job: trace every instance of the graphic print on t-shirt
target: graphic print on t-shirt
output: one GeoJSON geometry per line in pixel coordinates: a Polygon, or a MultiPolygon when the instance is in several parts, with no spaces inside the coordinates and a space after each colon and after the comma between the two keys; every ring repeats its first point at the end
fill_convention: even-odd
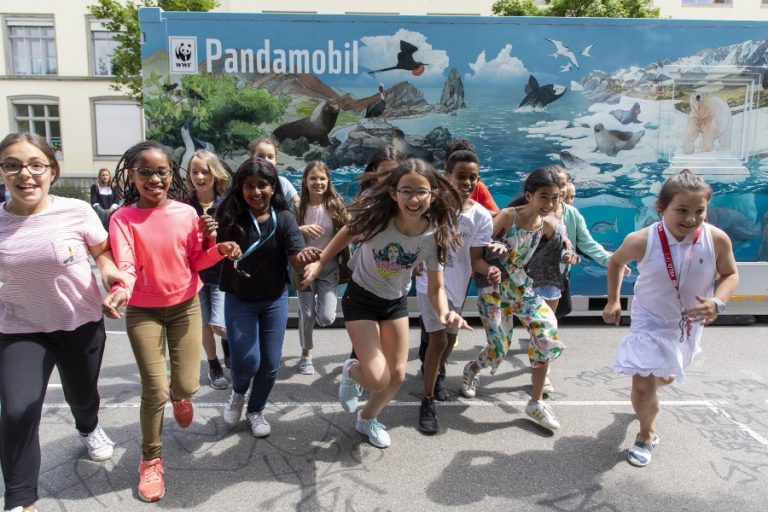
{"type": "Polygon", "coordinates": [[[412,268],[417,259],[421,251],[421,248],[414,253],[407,253],[399,243],[391,242],[378,251],[372,249],[377,272],[383,278],[390,278],[403,270],[412,268]]]}

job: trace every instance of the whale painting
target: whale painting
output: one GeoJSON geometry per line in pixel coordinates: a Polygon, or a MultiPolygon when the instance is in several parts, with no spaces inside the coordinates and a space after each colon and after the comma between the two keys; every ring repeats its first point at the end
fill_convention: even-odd
{"type": "Polygon", "coordinates": [[[555,101],[565,94],[566,90],[565,86],[549,84],[541,86],[533,75],[531,75],[525,87],[525,91],[526,95],[517,107],[525,107],[542,108],[555,101]]]}

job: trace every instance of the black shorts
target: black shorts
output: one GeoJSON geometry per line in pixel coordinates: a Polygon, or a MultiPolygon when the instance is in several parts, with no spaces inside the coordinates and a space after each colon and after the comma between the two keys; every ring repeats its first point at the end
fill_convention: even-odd
{"type": "Polygon", "coordinates": [[[376,321],[393,320],[408,316],[408,308],[407,297],[405,296],[392,300],[381,298],[358,285],[354,281],[350,281],[347,286],[341,302],[344,319],[345,321],[366,320],[376,321]]]}

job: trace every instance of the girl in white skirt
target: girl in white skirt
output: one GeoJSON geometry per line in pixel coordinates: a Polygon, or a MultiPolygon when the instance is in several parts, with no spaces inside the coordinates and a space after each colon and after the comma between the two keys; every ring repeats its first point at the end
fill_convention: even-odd
{"type": "Polygon", "coordinates": [[[608,300],[602,315],[606,323],[618,324],[621,316],[619,298],[624,266],[633,260],[637,261],[639,275],[634,287],[630,333],[621,344],[615,359],[614,372],[632,375],[631,402],[640,423],[640,431],[633,446],[626,451],[629,463],[636,466],[645,466],[650,462],[652,452],[659,442],[655,422],[659,409],[657,388],[675,380],[684,381],[684,372],[700,349],[699,345],[703,325],[712,322],[721,313],[738,283],[738,273],[730,239],[722,230],[705,222],[708,202],[712,195],[711,187],[687,169],[665,181],[656,202],[662,220],[630,234],[610,259],[608,269],[608,300]]]}

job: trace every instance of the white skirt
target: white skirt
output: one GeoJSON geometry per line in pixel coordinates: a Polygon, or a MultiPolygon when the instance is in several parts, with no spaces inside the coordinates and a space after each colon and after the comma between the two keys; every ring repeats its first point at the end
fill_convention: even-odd
{"type": "Polygon", "coordinates": [[[632,332],[624,339],[617,352],[614,364],[614,372],[629,375],[639,375],[645,377],[652,375],[666,379],[673,378],[681,383],[685,381],[684,369],[688,367],[700,351],[701,325],[694,325],[690,338],[679,341],[679,334],[675,336],[671,334],[665,335],[654,332],[632,332]]]}

